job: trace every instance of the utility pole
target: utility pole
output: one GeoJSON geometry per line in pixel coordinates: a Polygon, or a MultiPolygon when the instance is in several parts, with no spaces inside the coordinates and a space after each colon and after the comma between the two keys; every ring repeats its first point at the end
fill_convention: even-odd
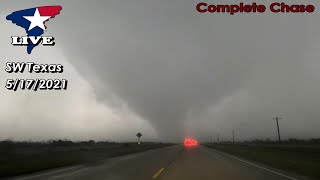
{"type": "Polygon", "coordinates": [[[220,138],[218,133],[217,139],[219,144],[220,144],[220,138]]]}
{"type": "Polygon", "coordinates": [[[278,120],[283,118],[276,116],[277,117],[271,119],[277,120],[276,121],[277,125],[278,139],[279,143],[281,143],[281,140],[280,133],[278,120]]]}
{"type": "Polygon", "coordinates": [[[233,143],[235,143],[234,136],[234,130],[232,130],[233,138],[233,143]]]}

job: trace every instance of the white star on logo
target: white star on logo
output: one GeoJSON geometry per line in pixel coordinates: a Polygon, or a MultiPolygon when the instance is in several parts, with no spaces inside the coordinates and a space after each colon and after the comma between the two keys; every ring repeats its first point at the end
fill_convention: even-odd
{"type": "Polygon", "coordinates": [[[44,21],[48,20],[51,17],[49,16],[40,16],[40,14],[38,10],[38,9],[37,7],[34,15],[35,16],[22,16],[26,19],[31,22],[30,27],[29,25],[29,30],[27,31],[29,31],[34,28],[38,26],[39,27],[44,30],[46,29],[44,25],[44,21]]]}

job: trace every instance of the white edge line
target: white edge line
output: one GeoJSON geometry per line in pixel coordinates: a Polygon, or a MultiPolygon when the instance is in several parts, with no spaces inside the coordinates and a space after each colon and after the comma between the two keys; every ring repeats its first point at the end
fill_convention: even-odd
{"type": "MultiPolygon", "coordinates": [[[[75,174],[77,174],[87,169],[88,168],[83,168],[85,169],[80,169],[73,172],[72,172],[65,174],[64,174],[53,176],[53,178],[56,178],[68,176],[75,174]]],[[[139,154],[137,155],[131,156],[119,159],[118,160],[120,161],[129,159],[134,158],[145,154],[139,154]]]]}
{"type": "MultiPolygon", "coordinates": [[[[14,179],[15,180],[23,180],[32,178],[39,177],[52,174],[63,171],[65,171],[77,168],[78,167],[69,167],[71,168],[59,169],[61,170],[51,171],[49,172],[36,175],[25,177],[14,179]]],[[[121,161],[124,160],[134,158],[145,154],[143,153],[142,153],[132,156],[121,158],[117,157],[115,157],[120,159],[117,159],[121,161]]],[[[63,176],[62,174],[61,176],[63,176]]]]}
{"type": "Polygon", "coordinates": [[[144,155],[145,154],[140,154],[136,155],[127,157],[120,158],[119,160],[122,160],[120,161],[129,159],[133,158],[144,155]]]}
{"type": "Polygon", "coordinates": [[[64,174],[53,176],[54,179],[57,178],[68,176],[75,174],[77,174],[87,169],[79,169],[79,170],[65,174],[64,174]]]}
{"type": "Polygon", "coordinates": [[[39,177],[52,174],[63,171],[65,171],[77,168],[79,167],[71,167],[69,168],[62,169],[58,170],[52,171],[46,173],[42,173],[37,175],[29,176],[21,178],[14,179],[17,180],[23,180],[32,178],[39,177]]]}
{"type": "Polygon", "coordinates": [[[229,157],[237,160],[248,164],[254,166],[265,170],[272,173],[276,174],[280,176],[282,176],[286,178],[294,180],[298,180],[298,179],[285,175],[275,171],[269,169],[255,164],[244,160],[228,154],[218,151],[214,149],[214,151],[215,151],[229,157]]]}
{"type": "MultiPolygon", "coordinates": [[[[87,169],[88,168],[83,168],[85,169],[80,169],[76,171],[65,174],[64,174],[53,176],[53,178],[56,178],[68,176],[75,174],[77,174],[87,169]]],[[[131,156],[119,159],[119,161],[125,160],[137,157],[145,154],[137,154],[139,155],[131,156]]]]}

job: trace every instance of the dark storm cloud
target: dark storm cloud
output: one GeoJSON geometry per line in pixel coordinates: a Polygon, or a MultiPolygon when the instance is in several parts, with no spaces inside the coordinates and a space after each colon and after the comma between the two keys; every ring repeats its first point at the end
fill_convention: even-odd
{"type": "MultiPolygon", "coordinates": [[[[68,11],[68,5],[65,5],[64,23],[68,22],[72,23],[72,29],[67,28],[63,30],[63,38],[66,44],[71,43],[66,49],[75,49],[74,54],[80,53],[85,61],[89,61],[90,67],[94,69],[97,76],[111,85],[113,91],[128,103],[131,108],[140,115],[147,119],[163,134],[168,134],[173,137],[182,134],[182,125],[188,111],[193,108],[202,108],[219,99],[220,95],[225,95],[231,92],[245,81],[247,72],[243,68],[242,62],[237,59],[237,52],[230,52],[230,49],[235,49],[238,45],[223,41],[237,35],[232,32],[228,34],[224,33],[223,22],[217,19],[218,26],[210,31],[212,25],[200,22],[202,18],[207,19],[209,23],[213,17],[199,17],[194,10],[194,3],[185,3],[131,2],[129,3],[100,3],[79,7],[79,12],[91,12],[79,21],[75,20],[77,15],[68,11]],[[74,29],[80,29],[78,34],[74,29]]],[[[243,46],[238,52],[245,51],[250,52],[249,47],[243,46]]],[[[103,96],[103,89],[99,93],[103,96]]]]}
{"type": "MultiPolygon", "coordinates": [[[[187,120],[192,122],[195,135],[206,136],[215,130],[228,132],[233,128],[241,130],[250,137],[270,134],[274,124],[270,124],[272,115],[280,113],[290,117],[290,123],[286,124],[288,134],[298,132],[305,136],[318,135],[313,127],[318,121],[320,114],[317,110],[320,100],[318,93],[320,89],[318,81],[319,73],[309,68],[319,67],[319,62],[314,60],[319,56],[318,49],[313,47],[319,46],[319,19],[315,13],[306,15],[300,14],[244,14],[231,16],[227,14],[198,14],[194,8],[198,1],[141,1],[62,1],[63,11],[51,30],[52,34],[57,34],[56,38],[68,59],[94,86],[100,101],[108,101],[112,92],[129,105],[130,109],[150,122],[162,137],[178,138],[188,133],[185,128],[187,120]],[[307,117],[304,123],[309,124],[305,130],[299,130],[302,117],[307,117]]],[[[267,6],[272,1],[259,1],[267,6]]],[[[317,7],[318,3],[309,1],[317,7]]]]}

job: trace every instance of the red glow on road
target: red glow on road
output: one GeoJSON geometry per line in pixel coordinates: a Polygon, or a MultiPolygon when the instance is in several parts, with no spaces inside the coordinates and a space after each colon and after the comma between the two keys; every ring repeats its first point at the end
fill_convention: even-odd
{"type": "Polygon", "coordinates": [[[184,143],[185,146],[197,146],[198,144],[197,140],[192,138],[185,138],[184,143]]]}

